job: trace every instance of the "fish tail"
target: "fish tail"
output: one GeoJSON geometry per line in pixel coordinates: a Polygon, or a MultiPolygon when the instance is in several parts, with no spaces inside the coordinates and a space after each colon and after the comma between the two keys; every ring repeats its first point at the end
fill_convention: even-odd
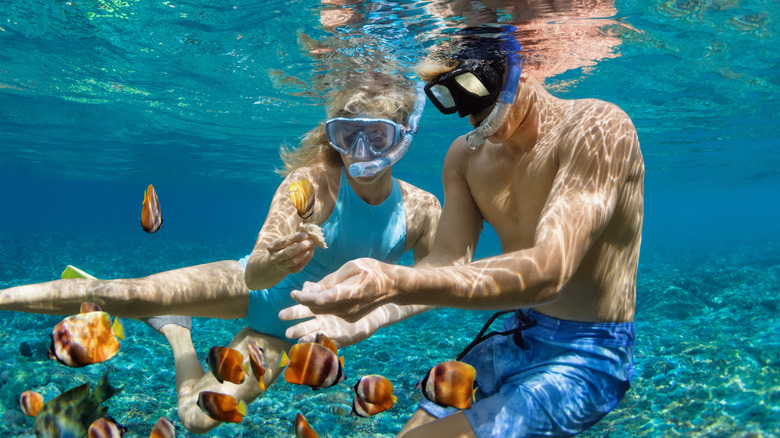
{"type": "Polygon", "coordinates": [[[114,321],[112,325],[111,330],[114,336],[121,340],[125,340],[124,327],[119,317],[115,317],[114,321]]]}
{"type": "Polygon", "coordinates": [[[121,387],[117,388],[110,385],[108,374],[110,372],[106,371],[101,378],[95,390],[94,395],[97,400],[101,403],[109,399],[120,392],[123,388],[121,387]]]}
{"type": "Polygon", "coordinates": [[[278,367],[280,368],[286,366],[289,362],[289,358],[286,351],[282,350],[282,355],[280,359],[278,367]]]}
{"type": "Polygon", "coordinates": [[[237,411],[243,416],[246,416],[247,408],[247,407],[246,403],[242,400],[240,400],[237,407],[237,411]]]}

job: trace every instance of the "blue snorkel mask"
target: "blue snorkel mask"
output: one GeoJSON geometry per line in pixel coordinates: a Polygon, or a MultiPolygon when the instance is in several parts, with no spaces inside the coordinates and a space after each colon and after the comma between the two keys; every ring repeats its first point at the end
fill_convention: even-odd
{"type": "Polygon", "coordinates": [[[497,54],[484,49],[486,39],[482,39],[476,49],[472,48],[458,54],[455,58],[461,58],[461,63],[453,70],[440,76],[426,84],[425,89],[426,95],[442,113],[449,114],[457,111],[461,117],[478,113],[496,103],[490,114],[471,132],[466,137],[468,151],[474,151],[483,145],[486,139],[495,133],[505,122],[513,106],[522,69],[519,54],[521,47],[513,37],[514,26],[504,26],[497,54]],[[505,78],[500,92],[498,91],[499,79],[504,73],[504,64],[507,68],[505,78]]]}
{"type": "Polygon", "coordinates": [[[331,147],[340,153],[353,155],[359,158],[373,157],[370,161],[363,161],[352,164],[349,168],[349,172],[352,177],[369,177],[397,163],[408,150],[416,132],[425,106],[425,95],[422,89],[425,84],[418,84],[417,89],[417,96],[411,113],[407,125],[403,126],[386,119],[362,118],[336,118],[326,121],[326,136],[331,147]]]}

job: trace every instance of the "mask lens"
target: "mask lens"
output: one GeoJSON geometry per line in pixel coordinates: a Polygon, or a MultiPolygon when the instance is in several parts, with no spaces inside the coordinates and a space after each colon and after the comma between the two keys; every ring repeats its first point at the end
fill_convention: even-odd
{"type": "Polygon", "coordinates": [[[481,97],[488,96],[490,93],[484,85],[474,74],[470,72],[465,73],[455,77],[455,81],[466,91],[476,96],[481,97]]]}
{"type": "Polygon", "coordinates": [[[438,101],[440,107],[448,109],[453,109],[456,107],[454,99],[448,88],[445,86],[436,84],[430,87],[430,90],[433,95],[438,101]]]}
{"type": "Polygon", "coordinates": [[[350,152],[358,138],[362,137],[364,142],[366,142],[374,154],[380,155],[387,150],[394,146],[397,141],[400,134],[400,127],[396,124],[388,120],[380,119],[357,119],[340,118],[329,120],[326,124],[326,136],[331,146],[340,153],[346,154],[350,152]]]}

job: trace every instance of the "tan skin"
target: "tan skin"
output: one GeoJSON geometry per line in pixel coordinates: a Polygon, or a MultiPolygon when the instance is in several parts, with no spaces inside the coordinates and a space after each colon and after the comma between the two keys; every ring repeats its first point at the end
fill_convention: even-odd
{"type": "MultiPolygon", "coordinates": [[[[326,220],[333,210],[338,192],[342,167],[317,166],[297,169],[287,176],[276,191],[265,222],[260,232],[246,270],[237,261],[229,260],[168,271],[141,278],[108,280],[72,279],[15,287],[0,291],[0,309],[26,312],[64,315],[78,313],[80,304],[85,301],[94,302],[112,315],[134,318],[173,314],[227,319],[244,318],[247,313],[250,288],[259,289],[273,286],[290,273],[300,271],[313,255],[315,244],[309,235],[298,231],[301,220],[289,199],[288,189],[293,181],[306,178],[314,184],[316,192],[314,216],[306,221],[320,224],[326,220]]],[[[159,330],[170,342],[175,358],[178,413],[183,425],[192,432],[204,433],[222,423],[204,414],[196,403],[200,391],[214,391],[231,395],[248,404],[263,393],[251,371],[243,384],[237,385],[227,382],[220,384],[210,372],[205,372],[199,361],[188,329],[169,323],[159,330]]],[[[339,347],[350,345],[370,336],[381,327],[428,309],[423,306],[397,306],[393,304],[377,308],[363,320],[353,324],[329,315],[322,315],[298,325],[314,328],[306,333],[311,339],[317,330],[324,328],[339,347]]],[[[399,180],[407,221],[406,250],[413,250],[415,260],[420,260],[428,254],[432,246],[435,229],[441,210],[438,200],[432,194],[399,180]]],[[[229,344],[248,358],[247,343],[254,340],[263,350],[266,363],[264,379],[267,388],[283,370],[277,366],[281,352],[292,346],[288,342],[245,328],[229,344]]],[[[348,182],[357,195],[370,204],[378,204],[386,199],[392,187],[391,169],[387,169],[373,177],[356,179],[348,177],[348,182]]],[[[342,156],[345,166],[351,164],[350,157],[342,156]]]]}
{"type": "MultiPolygon", "coordinates": [[[[401,305],[416,304],[474,309],[513,309],[527,307],[554,318],[591,322],[628,322],[634,318],[636,279],[642,226],[644,165],[635,128],[626,114],[614,105],[593,99],[563,100],[548,94],[537,79],[524,74],[519,83],[517,98],[510,117],[486,143],[474,153],[466,151],[464,136],[455,140],[446,155],[443,172],[445,203],[432,253],[413,268],[387,265],[370,259],[356,259],[321,281],[291,294],[301,305],[281,311],[281,319],[324,313],[336,315],[354,322],[376,307],[389,303],[401,305]],[[502,255],[471,262],[484,220],[492,225],[501,241],[502,255]]],[[[399,436],[408,437],[434,437],[475,436],[462,412],[438,420],[419,409],[399,436]]],[[[488,116],[489,109],[469,118],[473,126],[488,116]]],[[[293,326],[287,334],[297,333],[293,326]]]]}

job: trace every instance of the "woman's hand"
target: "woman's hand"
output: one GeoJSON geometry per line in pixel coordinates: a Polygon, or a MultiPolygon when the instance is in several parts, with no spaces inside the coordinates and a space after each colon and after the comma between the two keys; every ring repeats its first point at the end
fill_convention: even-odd
{"type": "Polygon", "coordinates": [[[307,233],[301,232],[298,232],[275,239],[266,247],[269,254],[269,262],[290,273],[296,273],[302,270],[305,265],[312,259],[316,245],[314,241],[307,233]]]}

